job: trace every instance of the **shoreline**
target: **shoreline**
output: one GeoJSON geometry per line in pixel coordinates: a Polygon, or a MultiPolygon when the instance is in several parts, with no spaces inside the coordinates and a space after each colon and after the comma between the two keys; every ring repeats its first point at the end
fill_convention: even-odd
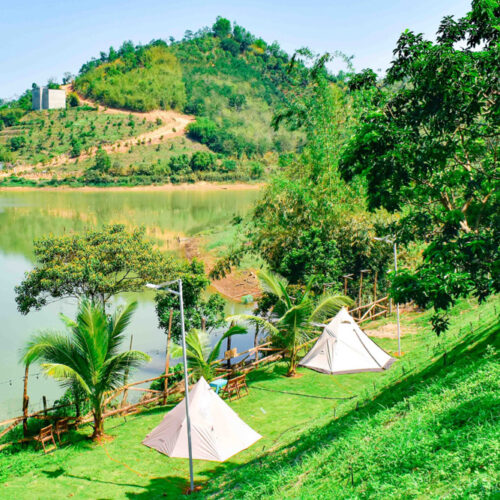
{"type": "Polygon", "coordinates": [[[244,183],[240,182],[232,183],[221,183],[200,181],[195,183],[169,184],[138,186],[105,186],[101,187],[95,186],[89,186],[75,187],[60,185],[62,186],[45,186],[41,187],[29,186],[0,186],[0,192],[5,191],[55,191],[53,192],[64,191],[93,192],[118,192],[139,191],[143,192],[154,191],[206,191],[229,190],[233,191],[248,190],[260,190],[266,183],[262,182],[256,183],[244,183]]]}

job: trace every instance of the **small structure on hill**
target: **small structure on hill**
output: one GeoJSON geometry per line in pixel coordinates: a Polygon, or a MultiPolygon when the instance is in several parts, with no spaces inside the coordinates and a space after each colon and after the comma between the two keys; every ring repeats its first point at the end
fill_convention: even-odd
{"type": "MultiPolygon", "coordinates": [[[[205,379],[201,378],[189,392],[189,405],[191,416],[193,458],[198,459],[223,462],[235,454],[249,447],[262,437],[245,423],[209,386],[205,379]]],[[[173,409],[167,413],[162,422],[145,437],[143,444],[171,457],[188,458],[188,447],[186,421],[185,399],[173,409]]]]}
{"type": "Polygon", "coordinates": [[[300,362],[299,365],[321,372],[329,374],[343,374],[374,371],[381,371],[389,368],[395,360],[366,335],[348,312],[346,308],[342,308],[327,326],[312,348],[300,362]]]}
{"type": "Polygon", "coordinates": [[[51,89],[47,87],[35,87],[32,91],[32,110],[53,109],[60,109],[66,107],[66,94],[65,90],[57,89],[51,89]]]}

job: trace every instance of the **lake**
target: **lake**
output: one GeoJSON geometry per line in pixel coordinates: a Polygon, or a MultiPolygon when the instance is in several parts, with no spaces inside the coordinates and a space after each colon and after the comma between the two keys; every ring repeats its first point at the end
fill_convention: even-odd
{"type": "MultiPolygon", "coordinates": [[[[0,420],[21,414],[23,366],[19,362],[19,351],[33,332],[45,329],[63,329],[59,314],[74,315],[76,305],[73,300],[58,301],[23,316],[17,310],[14,287],[21,282],[25,273],[33,267],[33,240],[48,234],[62,234],[108,223],[123,223],[129,227],[145,225],[147,234],[162,250],[178,252],[178,238],[190,237],[229,224],[234,215],[245,215],[258,195],[257,189],[207,189],[165,190],[80,191],[76,190],[42,191],[0,191],[0,420]]],[[[133,348],[145,351],[152,356],[152,362],[133,374],[130,379],[139,380],[159,375],[163,370],[165,358],[165,334],[158,328],[152,292],[125,294],[114,302],[122,303],[133,298],[140,303],[128,332],[133,335],[133,348]]],[[[35,366],[31,368],[28,391],[30,398],[30,412],[42,408],[42,396],[46,395],[49,405],[62,393],[58,384],[40,374],[40,368],[35,366]]],[[[234,337],[233,344],[241,351],[253,345],[253,334],[234,337]]],[[[247,310],[247,306],[227,301],[227,314],[233,314],[247,310]]],[[[123,345],[128,348],[128,339],[123,345]]]]}

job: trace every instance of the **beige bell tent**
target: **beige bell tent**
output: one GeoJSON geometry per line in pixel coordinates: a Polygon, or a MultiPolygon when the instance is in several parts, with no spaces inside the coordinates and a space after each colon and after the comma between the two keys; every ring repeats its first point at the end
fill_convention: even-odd
{"type": "Polygon", "coordinates": [[[389,368],[395,360],[370,339],[360,328],[344,307],[339,312],[325,328],[323,332],[311,349],[299,364],[317,371],[329,374],[343,374],[373,371],[381,371],[389,368]]]}
{"type": "MultiPolygon", "coordinates": [[[[239,417],[209,386],[205,379],[201,378],[189,392],[189,404],[191,423],[193,458],[198,459],[223,462],[233,455],[249,447],[262,437],[245,423],[239,417]]],[[[160,424],[143,439],[143,444],[171,457],[188,458],[185,399],[172,410],[168,412],[160,424]]]]}

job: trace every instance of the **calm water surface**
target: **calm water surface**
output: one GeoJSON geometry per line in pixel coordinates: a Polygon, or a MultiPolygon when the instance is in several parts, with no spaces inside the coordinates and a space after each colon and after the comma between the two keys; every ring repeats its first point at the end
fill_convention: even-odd
{"type": "MultiPolygon", "coordinates": [[[[75,302],[71,300],[59,301],[24,316],[17,311],[14,289],[33,265],[33,240],[50,233],[57,234],[107,223],[123,223],[130,227],[144,225],[148,236],[163,249],[176,252],[177,238],[191,236],[229,223],[233,217],[247,213],[259,193],[255,190],[217,190],[191,191],[142,192],[138,191],[102,192],[58,191],[0,191],[0,420],[21,413],[23,367],[19,363],[19,350],[33,332],[45,329],[61,329],[59,313],[74,316],[75,302]]],[[[115,301],[120,304],[133,298],[140,302],[128,333],[133,334],[133,347],[149,353],[153,360],[143,369],[134,373],[131,378],[139,380],[160,374],[164,365],[165,335],[158,329],[152,293],[126,294],[115,301]]],[[[29,383],[30,411],[41,408],[42,395],[46,396],[49,404],[61,394],[58,384],[42,376],[38,367],[32,367],[29,383]]],[[[253,336],[236,336],[233,341],[240,351],[252,346],[253,336]]],[[[227,302],[227,313],[240,312],[244,306],[227,302]]]]}

